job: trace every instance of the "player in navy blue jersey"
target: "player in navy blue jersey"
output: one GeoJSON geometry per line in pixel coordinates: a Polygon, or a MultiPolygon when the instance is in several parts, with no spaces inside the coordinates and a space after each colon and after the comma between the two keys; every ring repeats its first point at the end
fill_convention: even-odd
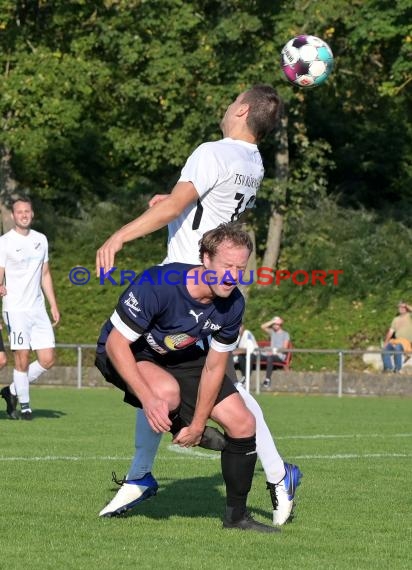
{"type": "MultiPolygon", "coordinates": [[[[202,143],[191,153],[181,171],[179,179],[169,194],[153,196],[150,201],[148,210],[110,236],[97,252],[96,259],[97,274],[108,271],[113,267],[116,255],[126,242],[143,237],[168,224],[167,258],[162,263],[182,262],[195,264],[199,262],[198,242],[206,231],[216,228],[219,224],[236,221],[247,209],[253,207],[264,173],[263,163],[257,144],[275,128],[283,105],[272,86],[266,85],[255,85],[237,96],[228,106],[220,123],[223,139],[202,143]]],[[[291,519],[296,488],[301,478],[299,467],[284,461],[277,449],[276,445],[258,402],[240,384],[236,388],[255,417],[257,453],[265,473],[273,510],[273,524],[282,525],[291,519]]],[[[113,516],[138,504],[158,486],[152,474],[156,453],[162,436],[151,429],[143,410],[138,408],[136,414],[135,437],[135,453],[126,477],[121,483],[121,487],[111,502],[101,510],[100,516],[113,516]]],[[[232,364],[231,380],[237,382],[236,373],[232,364]]]]}
{"type": "Polygon", "coordinates": [[[222,474],[226,485],[226,511],[222,527],[263,532],[277,532],[276,528],[255,521],[247,511],[246,504],[252,481],[256,460],[255,419],[238,393],[232,381],[225,373],[229,355],[236,345],[244,309],[244,299],[236,286],[241,271],[245,270],[253,245],[247,233],[230,224],[225,224],[204,234],[200,246],[201,266],[176,263],[154,267],[146,273],[154,279],[130,285],[121,296],[113,314],[103,327],[97,345],[96,364],[107,380],[125,392],[125,401],[144,410],[151,428],[159,434],[172,430],[172,419],[178,416],[183,426],[173,438],[173,443],[186,447],[199,445],[209,417],[224,428],[226,443],[221,455],[222,474]],[[179,278],[175,284],[167,284],[162,277],[171,270],[179,278]]]}

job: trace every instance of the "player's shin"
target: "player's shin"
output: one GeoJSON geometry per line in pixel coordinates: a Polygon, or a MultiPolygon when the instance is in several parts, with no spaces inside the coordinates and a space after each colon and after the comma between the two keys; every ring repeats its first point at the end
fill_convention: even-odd
{"type": "Polygon", "coordinates": [[[152,471],[155,458],[161,440],[162,434],[154,432],[150,426],[143,410],[139,408],[137,410],[135,440],[135,454],[128,472],[127,480],[136,480],[140,479],[152,471]]]}
{"type": "Polygon", "coordinates": [[[234,522],[243,518],[246,512],[246,507],[247,497],[251,487],[257,457],[256,450],[256,438],[253,436],[246,438],[231,438],[225,433],[226,445],[221,454],[221,459],[222,473],[226,487],[226,519],[234,522]]]}

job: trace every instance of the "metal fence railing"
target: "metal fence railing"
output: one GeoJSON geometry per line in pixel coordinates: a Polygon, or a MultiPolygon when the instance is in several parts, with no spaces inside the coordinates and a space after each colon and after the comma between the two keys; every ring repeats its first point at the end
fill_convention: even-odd
{"type": "MultiPolygon", "coordinates": [[[[343,391],[344,357],[347,355],[362,356],[366,354],[382,354],[382,349],[367,350],[353,349],[316,349],[312,348],[308,349],[301,349],[294,348],[290,349],[284,349],[283,352],[290,352],[293,354],[321,354],[336,355],[337,359],[337,393],[338,397],[342,397],[343,391]]],[[[252,357],[255,356],[256,360],[255,371],[255,393],[260,394],[261,378],[261,373],[260,358],[263,353],[267,354],[267,349],[262,349],[246,350],[246,370],[245,387],[249,392],[251,388],[251,373],[252,369],[251,362],[252,357]]],[[[395,351],[384,350],[387,354],[395,354],[395,351]]]]}
{"type": "MultiPolygon", "coordinates": [[[[362,356],[366,354],[382,354],[382,349],[367,350],[331,349],[314,349],[316,348],[304,349],[293,348],[291,349],[285,349],[284,352],[292,352],[293,355],[298,354],[312,354],[335,355],[336,359],[337,389],[337,396],[342,397],[343,391],[344,357],[350,355],[362,356]]],[[[76,354],[76,384],[79,389],[83,387],[84,359],[84,350],[95,350],[96,344],[56,344],[56,349],[73,350],[76,354]]],[[[259,350],[246,350],[246,370],[245,387],[249,392],[251,388],[252,371],[251,360],[254,354],[255,360],[256,358],[254,376],[255,374],[255,393],[260,394],[261,378],[261,374],[260,357],[266,349],[259,350]]],[[[384,351],[394,355],[395,351],[384,351]]]]}

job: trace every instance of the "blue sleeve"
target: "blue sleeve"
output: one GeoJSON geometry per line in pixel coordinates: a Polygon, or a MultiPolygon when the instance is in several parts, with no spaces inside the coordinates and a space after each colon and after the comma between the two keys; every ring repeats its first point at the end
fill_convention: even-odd
{"type": "Polygon", "coordinates": [[[212,335],[214,340],[221,344],[229,345],[236,344],[238,339],[240,326],[242,322],[245,306],[244,298],[240,292],[239,293],[229,312],[227,322],[224,327],[212,335]]]}
{"type": "Polygon", "coordinates": [[[140,285],[132,285],[121,295],[116,308],[117,313],[123,323],[134,332],[140,335],[149,328],[154,318],[159,312],[159,301],[153,286],[149,283],[144,283],[140,285]]]}

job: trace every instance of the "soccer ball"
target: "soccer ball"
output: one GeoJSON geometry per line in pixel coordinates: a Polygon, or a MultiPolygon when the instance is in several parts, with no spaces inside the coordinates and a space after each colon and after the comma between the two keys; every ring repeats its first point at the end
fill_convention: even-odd
{"type": "Polygon", "coordinates": [[[299,35],[288,41],[281,51],[281,66],[287,80],[295,85],[306,88],[320,85],[327,79],[333,68],[334,61],[332,52],[328,44],[318,37],[310,35],[299,35]]]}

